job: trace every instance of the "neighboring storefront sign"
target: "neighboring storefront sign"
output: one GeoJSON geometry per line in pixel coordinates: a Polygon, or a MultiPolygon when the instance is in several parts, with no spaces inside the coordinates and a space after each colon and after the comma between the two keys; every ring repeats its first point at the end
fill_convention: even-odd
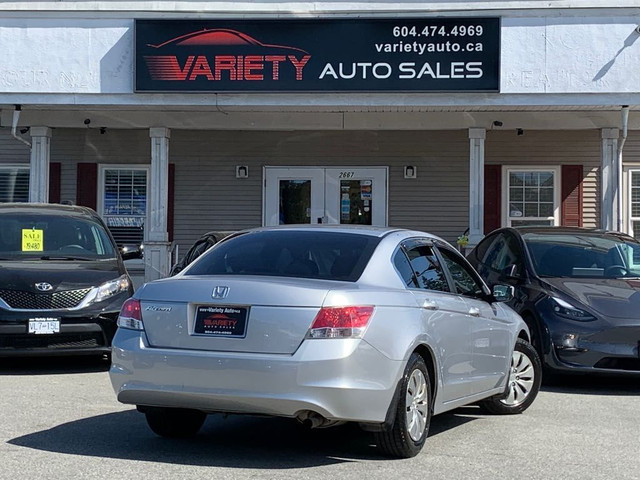
{"type": "Polygon", "coordinates": [[[309,91],[499,91],[500,18],[458,18],[269,20],[225,21],[197,20],[135,20],[135,91],[142,92],[288,91],[292,92],[309,91]]]}

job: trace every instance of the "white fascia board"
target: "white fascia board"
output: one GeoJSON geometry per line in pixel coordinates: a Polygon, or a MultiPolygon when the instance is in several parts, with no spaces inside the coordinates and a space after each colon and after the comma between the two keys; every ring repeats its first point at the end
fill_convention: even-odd
{"type": "Polygon", "coordinates": [[[316,111],[331,109],[346,111],[350,109],[365,108],[373,109],[391,107],[423,111],[435,111],[439,109],[482,108],[487,111],[546,110],[576,110],[591,107],[595,109],[609,106],[630,105],[632,110],[640,110],[640,93],[618,93],[596,94],[591,93],[555,94],[523,93],[517,94],[475,93],[414,93],[307,93],[251,93],[186,94],[168,93],[120,94],[27,93],[0,93],[0,108],[21,104],[50,107],[65,106],[112,108],[119,109],[129,107],[161,107],[167,109],[186,107],[227,108],[246,111],[266,109],[272,111],[273,107],[285,111],[289,109],[316,111]]]}
{"type": "Polygon", "coordinates": [[[351,15],[365,13],[394,15],[455,12],[466,15],[476,14],[480,11],[500,11],[563,10],[572,11],[583,9],[640,8],[640,0],[560,0],[542,1],[538,0],[520,1],[469,1],[465,2],[445,1],[436,2],[418,1],[387,2],[368,1],[352,2],[346,0],[329,2],[286,2],[268,1],[262,2],[194,1],[46,1],[0,2],[0,12],[23,12],[32,15],[45,12],[54,13],[88,12],[111,13],[123,12],[187,14],[230,14],[236,16],[259,14],[286,16],[305,14],[351,15]]]}

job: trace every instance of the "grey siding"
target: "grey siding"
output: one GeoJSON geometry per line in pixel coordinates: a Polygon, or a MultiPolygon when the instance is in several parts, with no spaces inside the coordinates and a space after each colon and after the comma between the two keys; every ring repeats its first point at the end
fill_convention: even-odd
{"type": "Polygon", "coordinates": [[[545,165],[582,164],[584,177],[583,192],[583,222],[585,227],[598,227],[600,220],[600,206],[599,197],[601,150],[601,135],[600,130],[577,131],[525,131],[523,136],[517,136],[515,131],[488,131],[485,147],[485,164],[515,165],[545,165]]]}
{"type": "Polygon", "coordinates": [[[77,164],[83,162],[105,164],[150,164],[151,145],[148,130],[107,130],[105,134],[100,134],[99,129],[55,129],[52,134],[51,143],[51,154],[50,158],[52,162],[61,162],[61,200],[76,202],[77,170],[77,164]]]}
{"type": "MultiPolygon", "coordinates": [[[[24,163],[28,164],[30,161],[30,151],[29,147],[11,136],[11,128],[0,128],[0,164],[17,164],[24,163]]],[[[26,135],[21,135],[25,140],[29,141],[31,140],[28,134],[26,135]]]]}
{"type": "MultiPolygon", "coordinates": [[[[469,140],[467,131],[202,131],[172,130],[170,142],[170,162],[175,164],[174,237],[183,253],[200,234],[208,230],[232,230],[262,225],[262,186],[264,166],[389,166],[388,212],[390,225],[430,231],[452,242],[468,227],[469,140]],[[235,165],[249,165],[250,175],[247,179],[235,179],[235,165]],[[403,179],[404,165],[417,166],[417,179],[403,179]]],[[[585,131],[527,131],[519,137],[514,131],[488,131],[485,146],[485,163],[490,164],[515,165],[544,165],[583,164],[585,177],[583,218],[585,226],[599,226],[599,183],[601,146],[599,130],[585,131]]],[[[51,161],[62,163],[61,199],[75,201],[77,162],[93,162],[104,164],[150,164],[150,140],[148,130],[108,130],[104,135],[93,129],[54,129],[51,141],[51,161]]],[[[0,131],[0,163],[29,163],[29,148],[11,137],[9,129],[3,127],[0,131]]],[[[640,162],[640,133],[631,131],[625,149],[625,162],[640,162]]]]}
{"type": "Polygon", "coordinates": [[[262,225],[262,183],[264,166],[389,166],[389,186],[388,197],[390,225],[427,230],[453,241],[466,229],[468,221],[468,141],[466,131],[446,132],[380,131],[300,132],[201,132],[173,131],[170,146],[170,158],[176,165],[175,239],[180,245],[181,253],[200,234],[208,230],[231,230],[262,225]],[[418,179],[403,179],[403,165],[414,165],[418,167],[418,179]],[[249,179],[235,179],[235,165],[249,165],[249,179]]]}
{"type": "Polygon", "coordinates": [[[623,148],[623,163],[628,164],[632,164],[636,165],[640,164],[640,131],[629,131],[628,136],[623,148]]]}

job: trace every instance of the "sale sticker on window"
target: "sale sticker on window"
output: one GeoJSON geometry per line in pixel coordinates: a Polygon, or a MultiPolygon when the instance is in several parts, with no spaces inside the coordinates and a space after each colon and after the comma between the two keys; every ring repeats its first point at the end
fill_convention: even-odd
{"type": "Polygon", "coordinates": [[[22,229],[22,251],[29,252],[39,252],[43,251],[43,230],[33,229],[22,229]]]}

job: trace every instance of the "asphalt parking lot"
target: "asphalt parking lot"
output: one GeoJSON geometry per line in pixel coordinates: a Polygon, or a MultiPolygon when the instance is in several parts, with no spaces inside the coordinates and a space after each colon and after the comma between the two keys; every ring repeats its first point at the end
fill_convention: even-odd
{"type": "Polygon", "coordinates": [[[306,433],[288,419],[210,416],[198,436],[188,440],[168,440],[157,437],[148,429],[143,416],[130,407],[117,403],[109,381],[106,363],[79,358],[66,359],[0,360],[0,479],[72,478],[199,479],[277,478],[282,479],[360,478],[499,479],[640,479],[640,379],[609,379],[586,377],[562,377],[550,385],[545,385],[531,408],[522,415],[507,417],[482,415],[472,406],[433,418],[429,437],[422,453],[409,460],[395,460],[379,456],[371,437],[350,425],[306,433]]]}

